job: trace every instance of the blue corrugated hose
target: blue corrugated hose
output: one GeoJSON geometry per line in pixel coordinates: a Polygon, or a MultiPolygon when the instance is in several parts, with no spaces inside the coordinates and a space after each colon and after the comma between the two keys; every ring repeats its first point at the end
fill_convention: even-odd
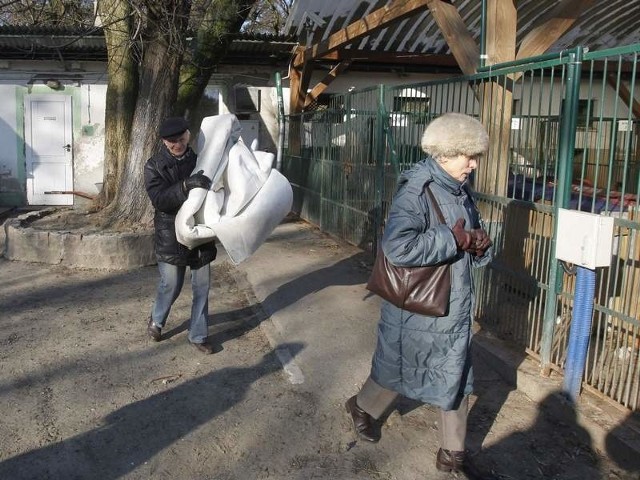
{"type": "Polygon", "coordinates": [[[565,391],[574,403],[578,398],[584,372],[587,352],[590,337],[596,276],[595,270],[578,267],[576,280],[575,293],[565,369],[564,386],[565,391]]]}

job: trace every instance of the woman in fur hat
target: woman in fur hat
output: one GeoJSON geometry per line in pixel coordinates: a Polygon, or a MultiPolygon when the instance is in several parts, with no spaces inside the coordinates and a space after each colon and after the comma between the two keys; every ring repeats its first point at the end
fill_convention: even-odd
{"type": "Polygon", "coordinates": [[[366,441],[377,442],[381,436],[376,421],[391,407],[398,394],[439,407],[439,431],[440,447],[436,456],[436,467],[443,471],[460,471],[464,469],[468,395],[472,392],[473,376],[470,351],[474,305],[471,267],[486,265],[491,259],[491,242],[481,223],[467,183],[468,178],[488,149],[488,136],[482,124],[472,117],[457,113],[447,113],[431,122],[423,134],[421,147],[429,156],[401,174],[389,213],[381,243],[384,254],[393,265],[409,267],[450,263],[451,289],[448,313],[442,317],[430,317],[403,310],[382,299],[377,345],[370,374],[358,394],[350,398],[345,405],[358,436],[366,441]],[[426,191],[428,185],[444,216],[445,224],[440,223],[426,191]]]}

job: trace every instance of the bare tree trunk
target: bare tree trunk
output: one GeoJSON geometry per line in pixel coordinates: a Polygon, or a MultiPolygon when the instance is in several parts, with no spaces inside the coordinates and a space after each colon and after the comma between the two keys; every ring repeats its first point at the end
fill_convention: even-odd
{"type": "Polygon", "coordinates": [[[151,45],[146,53],[141,80],[141,89],[134,116],[131,132],[131,143],[128,160],[125,165],[117,195],[112,205],[115,210],[115,217],[120,221],[146,224],[150,224],[153,212],[145,190],[143,174],[144,164],[149,157],[154,154],[160,144],[157,135],[157,127],[170,110],[175,100],[180,59],[169,56],[166,49],[158,42],[151,45]]]}
{"type": "Polygon", "coordinates": [[[105,139],[103,188],[96,202],[96,207],[101,208],[109,204],[115,197],[129,150],[131,129],[138,90],[138,72],[132,51],[131,10],[129,3],[118,0],[101,0],[98,5],[98,12],[103,23],[106,43],[109,54],[108,72],[109,80],[106,97],[105,139]]]}
{"type": "Polygon", "coordinates": [[[160,145],[157,133],[157,126],[172,110],[177,94],[178,77],[182,58],[183,47],[178,39],[183,38],[189,11],[188,2],[179,0],[167,0],[155,4],[149,10],[148,27],[144,34],[143,46],[144,50],[138,93],[131,131],[129,151],[114,200],[108,208],[110,217],[117,223],[150,226],[152,221],[153,209],[146,193],[143,176],[144,164],[160,145]],[[168,19],[168,12],[174,17],[168,19]]]}
{"type": "Polygon", "coordinates": [[[190,0],[99,0],[99,10],[104,27],[109,55],[105,152],[105,178],[102,192],[95,207],[103,209],[100,216],[103,226],[126,225],[151,226],[153,211],[145,190],[143,173],[145,161],[155,153],[160,144],[157,134],[157,128],[162,119],[170,115],[188,114],[200,99],[215,66],[224,54],[231,39],[229,34],[237,32],[247,17],[254,0],[215,0],[205,7],[194,50],[184,68],[181,93],[178,98],[178,80],[185,53],[185,33],[191,5],[190,0]],[[141,61],[137,61],[135,48],[139,48],[141,61]],[[137,27],[133,25],[141,26],[143,30],[136,36],[137,27]]]}

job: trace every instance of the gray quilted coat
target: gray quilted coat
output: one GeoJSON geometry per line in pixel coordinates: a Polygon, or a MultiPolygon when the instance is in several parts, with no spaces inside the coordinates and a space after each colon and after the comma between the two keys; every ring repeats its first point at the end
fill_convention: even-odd
{"type": "Polygon", "coordinates": [[[451,263],[451,295],[448,315],[444,317],[428,317],[405,311],[383,300],[379,325],[377,346],[373,357],[371,376],[379,385],[413,399],[425,402],[446,410],[456,409],[462,396],[472,393],[473,375],[469,348],[472,332],[471,328],[474,303],[474,292],[471,270],[473,266],[483,266],[491,260],[491,248],[481,257],[458,251],[451,228],[459,217],[466,220],[465,229],[478,228],[480,220],[477,210],[461,183],[450,176],[429,156],[401,175],[391,207],[382,240],[382,249],[391,263],[401,266],[429,265],[447,261],[451,263]],[[447,225],[440,224],[423,189],[427,182],[443,213],[447,225]]]}

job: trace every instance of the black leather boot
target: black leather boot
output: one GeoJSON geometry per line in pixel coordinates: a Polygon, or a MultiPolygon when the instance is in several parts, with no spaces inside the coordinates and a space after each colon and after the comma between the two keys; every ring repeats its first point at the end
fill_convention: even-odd
{"type": "Polygon", "coordinates": [[[376,430],[373,417],[359,407],[356,401],[356,396],[353,396],[346,402],[345,407],[351,416],[353,424],[357,434],[364,440],[374,443],[378,442],[380,438],[379,434],[376,430]]]}
{"type": "Polygon", "coordinates": [[[147,328],[148,335],[155,341],[158,342],[161,340],[161,329],[155,325],[151,317],[149,317],[147,328]]]}
{"type": "Polygon", "coordinates": [[[452,451],[440,448],[437,454],[436,467],[439,471],[450,472],[463,472],[465,468],[465,463],[466,455],[464,451],[452,451]]]}

